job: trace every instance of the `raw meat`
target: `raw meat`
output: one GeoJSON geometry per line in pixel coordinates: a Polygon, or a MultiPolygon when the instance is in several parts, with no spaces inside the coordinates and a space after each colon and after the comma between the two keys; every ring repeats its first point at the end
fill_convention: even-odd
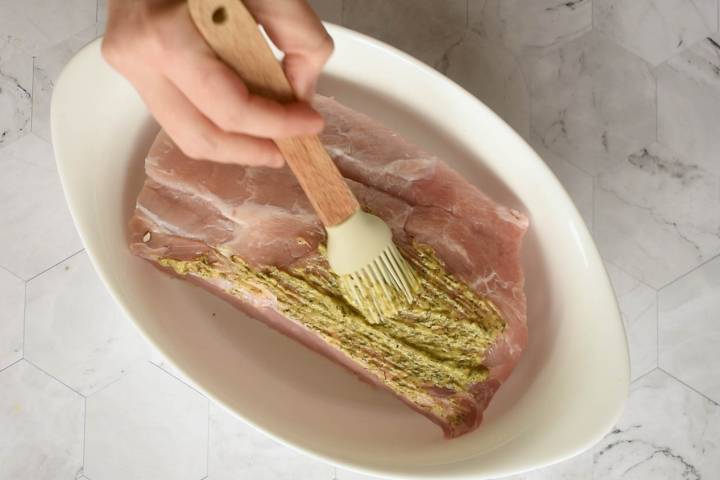
{"type": "Polygon", "coordinates": [[[322,253],[325,233],[291,171],[218,164],[186,158],[163,132],[158,135],[146,159],[147,178],[130,223],[130,250],[165,270],[193,280],[282,332],[340,363],[362,378],[387,389],[442,427],[448,438],[476,429],[490,400],[516,364],[527,341],[526,307],[519,253],[528,220],[522,213],[495,203],[442,162],[367,117],[328,98],[317,97],[315,106],[326,118],[327,128],[320,137],[364,208],[383,218],[392,228],[396,244],[425,277],[423,301],[405,316],[372,326],[342,301],[322,253]]]}

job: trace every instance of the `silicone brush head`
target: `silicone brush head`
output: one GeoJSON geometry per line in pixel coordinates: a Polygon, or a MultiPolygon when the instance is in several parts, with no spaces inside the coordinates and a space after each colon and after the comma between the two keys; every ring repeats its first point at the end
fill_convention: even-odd
{"type": "Polygon", "coordinates": [[[340,285],[347,300],[367,317],[371,323],[380,323],[384,317],[394,316],[398,311],[411,303],[419,285],[415,273],[393,243],[391,230],[384,221],[377,217],[358,210],[343,223],[327,228],[328,238],[327,254],[330,266],[340,278],[340,285]]]}

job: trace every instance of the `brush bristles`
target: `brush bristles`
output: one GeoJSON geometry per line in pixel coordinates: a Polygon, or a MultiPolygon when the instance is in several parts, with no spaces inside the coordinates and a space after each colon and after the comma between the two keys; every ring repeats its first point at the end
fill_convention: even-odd
{"type": "Polygon", "coordinates": [[[362,269],[351,274],[341,276],[340,285],[349,301],[365,315],[371,323],[380,323],[384,317],[391,317],[397,314],[400,309],[411,303],[419,284],[414,272],[392,243],[373,261],[362,269]]]}

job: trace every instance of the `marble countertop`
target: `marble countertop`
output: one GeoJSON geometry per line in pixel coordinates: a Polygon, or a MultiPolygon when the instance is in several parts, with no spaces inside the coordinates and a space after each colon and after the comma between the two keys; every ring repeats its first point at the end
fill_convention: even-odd
{"type": "MultiPolygon", "coordinates": [[[[538,151],[566,187],[592,231],[616,291],[629,338],[633,383],[625,412],[615,429],[590,451],[565,463],[514,478],[519,479],[602,479],[695,480],[720,478],[720,67],[719,0],[313,0],[323,19],[372,35],[411,53],[464,86],[495,110],[538,151]]],[[[48,113],[53,84],[63,65],[81,46],[104,31],[104,0],[0,0],[0,301],[0,480],[88,479],[92,480],[167,479],[271,479],[346,480],[367,478],[308,459],[262,436],[216,407],[146,344],[109,298],[90,265],[65,206],[50,143],[48,113]]]]}

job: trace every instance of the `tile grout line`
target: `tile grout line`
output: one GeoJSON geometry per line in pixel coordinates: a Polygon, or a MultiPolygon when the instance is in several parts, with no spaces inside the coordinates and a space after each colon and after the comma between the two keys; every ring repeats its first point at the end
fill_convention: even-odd
{"type": "Polygon", "coordinates": [[[690,275],[715,260],[720,259],[720,253],[711,257],[684,273],[678,276],[672,280],[664,284],[660,287],[656,289],[658,292],[672,285],[690,275]]]}
{"type": "Polygon", "coordinates": [[[33,55],[32,60],[31,85],[30,90],[31,98],[30,107],[31,105],[30,114],[30,128],[28,133],[32,133],[33,129],[34,108],[35,104],[35,70],[36,66],[37,56],[33,55]]]}
{"type": "Polygon", "coordinates": [[[644,58],[638,53],[630,49],[623,44],[619,42],[616,38],[600,30],[591,29],[591,33],[600,37],[611,43],[616,47],[638,60],[647,68],[648,72],[652,74],[653,69],[657,67],[644,58]]]}
{"type": "Polygon", "coordinates": [[[26,332],[27,328],[26,327],[27,319],[26,321],[27,314],[28,296],[27,291],[28,293],[28,286],[27,281],[24,285],[24,297],[23,308],[22,339],[21,349],[22,351],[21,355],[21,359],[25,357],[26,332]]]}
{"type": "Polygon", "coordinates": [[[633,380],[631,380],[630,384],[632,385],[633,384],[640,381],[651,374],[656,371],[660,371],[661,370],[659,367],[655,367],[650,370],[649,371],[644,373],[637,378],[633,380]]]}
{"type": "Polygon", "coordinates": [[[699,395],[714,405],[720,407],[720,403],[717,402],[695,388],[683,381],[678,378],[661,367],[658,367],[658,369],[678,382],[690,390],[699,395]]]}
{"type": "Polygon", "coordinates": [[[32,281],[63,263],[64,262],[72,258],[85,251],[84,247],[78,251],[63,259],[59,261],[53,265],[38,273],[27,279],[26,282],[32,281]]]}
{"type": "Polygon", "coordinates": [[[645,280],[637,278],[636,274],[628,271],[624,268],[616,263],[615,261],[605,258],[601,255],[602,262],[606,262],[612,265],[626,275],[630,277],[642,285],[654,291],[655,292],[659,292],[660,289],[665,287],[664,286],[659,288],[654,287],[646,282],[645,280]]]}
{"type": "Polygon", "coordinates": [[[25,359],[21,357],[22,358],[20,358],[6,366],[2,368],[0,368],[0,373],[1,373],[6,370],[23,361],[25,359]]]}
{"type": "Polygon", "coordinates": [[[164,369],[159,365],[155,363],[151,359],[146,361],[158,369],[165,374],[178,381],[200,395],[204,398],[209,399],[203,392],[199,391],[196,387],[192,385],[175,375],[169,372],[164,369]]]}
{"type": "Polygon", "coordinates": [[[24,357],[23,359],[29,364],[43,373],[52,378],[64,386],[84,399],[87,397],[75,389],[71,387],[64,382],[42,368],[32,361],[24,357]]]}
{"type": "MultiPolygon", "coordinates": [[[[0,266],[0,270],[2,270],[6,272],[17,279],[23,282],[25,282],[27,281],[13,272],[2,266],[0,266]]],[[[10,157],[13,158],[14,160],[14,157],[10,157]]]]}
{"type": "Polygon", "coordinates": [[[124,379],[127,375],[131,374],[130,370],[126,373],[122,373],[119,377],[100,387],[95,389],[88,393],[87,397],[89,397],[97,394],[124,379]]]}

